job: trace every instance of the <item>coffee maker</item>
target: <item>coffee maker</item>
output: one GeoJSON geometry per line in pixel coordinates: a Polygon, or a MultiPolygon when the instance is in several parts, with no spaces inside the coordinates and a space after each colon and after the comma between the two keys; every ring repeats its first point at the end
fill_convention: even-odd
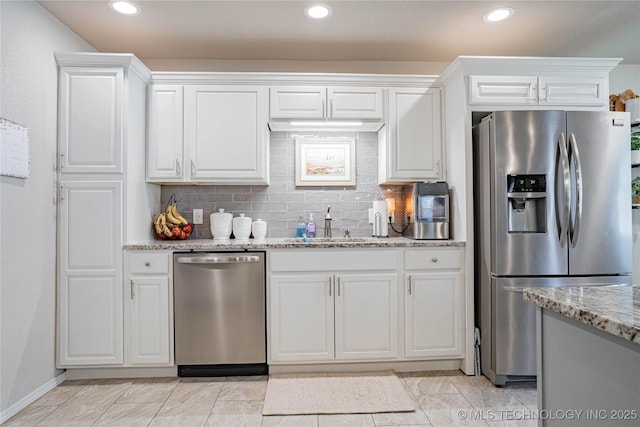
{"type": "Polygon", "coordinates": [[[450,233],[450,200],[448,184],[445,182],[427,182],[413,184],[403,188],[403,198],[405,202],[405,210],[410,222],[403,233],[404,237],[420,240],[428,240],[449,239],[450,233]]]}

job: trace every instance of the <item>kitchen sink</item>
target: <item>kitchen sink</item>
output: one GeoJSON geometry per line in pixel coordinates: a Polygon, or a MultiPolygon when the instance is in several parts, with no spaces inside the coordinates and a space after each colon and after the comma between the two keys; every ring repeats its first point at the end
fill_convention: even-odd
{"type": "Polygon", "coordinates": [[[366,242],[368,238],[362,237],[334,237],[328,238],[320,237],[318,238],[309,238],[307,242],[305,242],[303,238],[290,238],[284,239],[285,243],[344,243],[349,243],[366,242]]]}

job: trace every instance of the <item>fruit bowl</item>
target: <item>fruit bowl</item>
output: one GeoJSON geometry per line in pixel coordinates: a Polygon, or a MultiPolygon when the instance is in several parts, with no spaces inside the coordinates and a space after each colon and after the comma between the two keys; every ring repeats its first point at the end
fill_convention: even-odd
{"type": "Polygon", "coordinates": [[[179,225],[167,224],[167,228],[169,231],[169,233],[165,233],[164,231],[158,231],[154,226],[154,233],[156,237],[162,240],[184,240],[189,238],[192,233],[193,229],[193,225],[189,223],[185,225],[179,225]]]}
{"type": "Polygon", "coordinates": [[[172,195],[168,204],[164,212],[153,218],[152,227],[154,233],[157,238],[164,240],[184,240],[190,237],[193,230],[193,225],[191,224],[178,212],[175,199],[175,195],[172,195]]]}

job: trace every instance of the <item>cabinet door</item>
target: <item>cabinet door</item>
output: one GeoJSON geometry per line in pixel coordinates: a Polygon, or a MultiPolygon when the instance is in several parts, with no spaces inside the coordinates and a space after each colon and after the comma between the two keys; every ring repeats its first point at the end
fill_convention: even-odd
{"type": "Polygon", "coordinates": [[[497,104],[510,105],[538,105],[537,76],[498,76],[470,75],[469,82],[470,97],[469,104],[474,105],[493,105],[497,104]]]}
{"type": "Polygon", "coordinates": [[[463,278],[461,273],[426,273],[410,274],[405,277],[405,357],[457,356],[463,356],[463,278]]]}
{"type": "Polygon", "coordinates": [[[238,86],[198,85],[185,87],[185,143],[189,148],[188,170],[191,181],[213,182],[239,184],[267,184],[269,180],[268,157],[269,149],[268,144],[269,138],[267,122],[267,88],[259,86],[238,86]]]}
{"type": "Polygon", "coordinates": [[[59,142],[60,170],[64,173],[123,173],[123,132],[122,121],[123,113],[122,106],[124,81],[122,68],[105,68],[61,67],[59,78],[59,142]]]}
{"type": "Polygon", "coordinates": [[[336,276],[335,320],[336,328],[336,359],[370,359],[395,358],[398,354],[398,299],[397,278],[395,274],[346,274],[336,276]]]}
{"type": "Polygon", "coordinates": [[[58,358],[59,366],[121,364],[123,360],[122,307],[122,184],[118,182],[63,182],[61,183],[58,219],[58,251],[59,261],[58,328],[59,339],[58,358]]]}
{"type": "Polygon", "coordinates": [[[270,117],[274,119],[322,119],[326,117],[326,88],[321,86],[284,86],[270,88],[270,117]]]}
{"type": "Polygon", "coordinates": [[[149,88],[149,115],[147,157],[147,179],[151,182],[157,181],[168,182],[182,181],[184,176],[183,167],[183,87],[178,85],[154,85],[149,88]]]}
{"type": "Polygon", "coordinates": [[[327,115],[332,118],[339,119],[383,119],[383,92],[381,88],[353,87],[329,87],[328,92],[329,106],[327,115]]]}
{"type": "Polygon", "coordinates": [[[331,276],[327,275],[314,275],[310,274],[297,276],[279,275],[273,275],[270,280],[270,359],[275,362],[290,361],[299,361],[330,360],[334,358],[334,301],[331,276]]]}
{"type": "Polygon", "coordinates": [[[593,106],[604,107],[608,107],[608,94],[606,88],[606,82],[604,77],[590,77],[586,78],[576,77],[568,77],[564,76],[560,77],[541,76],[539,79],[539,99],[541,105],[593,106]]]}
{"type": "Polygon", "coordinates": [[[430,180],[444,180],[443,163],[443,149],[441,103],[441,89],[437,88],[420,89],[405,88],[403,89],[389,89],[389,127],[386,145],[386,151],[383,155],[383,162],[386,162],[386,173],[381,172],[381,180],[388,183],[397,182],[412,182],[430,180]]]}
{"type": "Polygon", "coordinates": [[[130,292],[130,363],[135,365],[140,364],[146,365],[167,364],[171,363],[170,350],[170,331],[169,290],[169,278],[165,276],[149,277],[134,277],[129,280],[130,292]]]}

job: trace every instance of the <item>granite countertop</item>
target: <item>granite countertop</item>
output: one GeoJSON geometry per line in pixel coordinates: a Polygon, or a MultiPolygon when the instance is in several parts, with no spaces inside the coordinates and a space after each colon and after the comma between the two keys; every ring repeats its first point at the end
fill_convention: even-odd
{"type": "Polygon", "coordinates": [[[550,310],[598,329],[633,342],[640,344],[640,286],[611,285],[613,286],[596,286],[552,288],[530,288],[524,290],[524,299],[537,305],[542,308],[550,310]]]}
{"type": "Polygon", "coordinates": [[[351,238],[333,238],[329,239],[319,238],[308,239],[305,243],[302,238],[269,238],[261,240],[250,239],[242,241],[236,240],[191,239],[183,240],[157,240],[145,242],[126,244],[123,248],[127,250],[206,250],[233,249],[280,249],[287,248],[291,249],[304,248],[378,248],[401,247],[464,247],[466,242],[449,240],[415,240],[402,237],[392,238],[355,237],[351,238]]]}

